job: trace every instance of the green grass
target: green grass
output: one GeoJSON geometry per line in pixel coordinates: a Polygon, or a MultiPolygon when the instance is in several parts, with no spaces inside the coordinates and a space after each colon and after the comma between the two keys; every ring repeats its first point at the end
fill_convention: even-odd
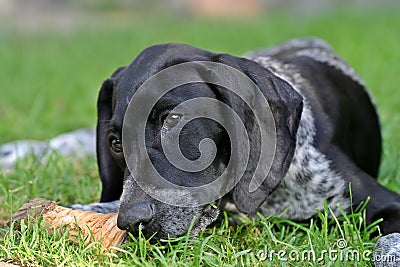
{"type": "MultiPolygon", "coordinates": [[[[127,64],[145,47],[152,44],[166,42],[184,42],[207,49],[239,55],[245,51],[274,44],[294,37],[317,36],[324,38],[352,65],[367,84],[376,102],[380,114],[384,140],[384,156],[379,180],[394,190],[400,191],[399,149],[400,145],[397,134],[400,130],[400,91],[397,87],[399,80],[400,56],[398,27],[400,23],[398,11],[379,10],[372,12],[337,12],[309,18],[280,14],[243,21],[195,20],[188,18],[151,18],[119,16],[119,20],[110,20],[113,16],[105,14],[101,21],[84,25],[72,31],[60,32],[49,30],[32,33],[15,32],[11,26],[0,26],[0,143],[22,138],[45,139],[68,130],[94,125],[96,117],[95,104],[99,85],[119,66],[127,64]]],[[[153,265],[170,266],[225,266],[256,265],[297,266],[340,266],[344,265],[363,266],[373,264],[364,260],[333,261],[326,257],[320,262],[295,261],[283,262],[276,257],[265,259],[265,252],[284,250],[294,254],[314,250],[318,258],[324,249],[336,249],[341,238],[347,241],[346,251],[355,250],[361,254],[372,249],[376,240],[369,235],[373,228],[364,225],[362,212],[328,220],[328,209],[312,222],[300,224],[277,218],[266,217],[259,220],[246,220],[242,226],[234,227],[227,226],[225,221],[220,225],[207,230],[196,239],[184,237],[150,245],[144,238],[135,239],[118,250],[104,255],[99,252],[100,245],[94,244],[85,248],[83,240],[77,244],[71,244],[66,233],[49,234],[36,224],[19,230],[0,225],[0,260],[30,265],[53,266],[112,266],[153,265]]],[[[45,197],[63,204],[92,202],[98,200],[100,187],[95,159],[91,158],[79,162],[53,155],[47,164],[40,164],[29,158],[19,163],[15,172],[0,175],[0,219],[7,220],[15,210],[27,200],[33,197],[45,197]]]]}
{"type": "MultiPolygon", "coordinates": [[[[244,219],[242,225],[237,227],[228,226],[226,219],[218,226],[208,229],[197,238],[193,238],[186,236],[152,244],[142,237],[133,239],[117,250],[105,254],[100,252],[101,246],[98,242],[86,247],[82,238],[79,243],[70,243],[67,232],[60,231],[50,234],[36,220],[31,227],[24,223],[21,228],[7,227],[0,228],[0,260],[11,260],[15,263],[45,266],[103,266],[130,266],[134,265],[145,266],[204,266],[268,265],[274,263],[280,265],[281,261],[278,257],[278,251],[286,251],[289,264],[294,266],[309,265],[306,260],[311,260],[311,265],[319,266],[323,262],[330,262],[330,258],[322,252],[328,249],[338,249],[338,240],[346,240],[346,249],[358,252],[359,260],[332,262],[333,266],[339,266],[343,263],[359,263],[364,266],[369,263],[369,258],[363,259],[362,254],[373,250],[375,239],[370,240],[370,234],[376,227],[364,225],[362,212],[328,220],[329,209],[327,209],[310,223],[296,223],[282,219],[258,215],[259,220],[244,219]],[[314,250],[315,260],[310,256],[302,258],[302,253],[314,250]],[[275,249],[276,253],[270,251],[275,249]]],[[[33,160],[27,159],[18,166],[16,172],[7,176],[1,176],[0,190],[7,196],[3,200],[5,204],[0,212],[4,214],[10,214],[29,198],[39,196],[55,200],[60,203],[87,202],[95,200],[100,189],[96,174],[94,161],[89,159],[85,162],[73,162],[53,155],[47,164],[38,167],[33,160]]]]}

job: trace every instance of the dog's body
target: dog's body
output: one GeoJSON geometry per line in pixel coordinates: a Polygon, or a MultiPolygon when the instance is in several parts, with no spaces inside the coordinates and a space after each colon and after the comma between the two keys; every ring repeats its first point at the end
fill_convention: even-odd
{"type": "MultiPolygon", "coordinates": [[[[155,238],[184,235],[195,215],[196,219],[192,232],[196,234],[216,219],[221,208],[246,214],[260,212],[265,215],[279,215],[295,220],[309,219],[316,214],[316,210],[323,210],[325,200],[336,214],[340,214],[339,206],[346,211],[371,197],[367,209],[367,223],[382,218],[381,229],[384,234],[400,231],[400,196],[379,185],[376,181],[380,162],[381,148],[380,126],[375,108],[362,82],[351,68],[332,52],[331,48],[323,41],[316,39],[306,39],[292,41],[270,49],[247,54],[247,59],[221,54],[217,54],[180,44],[169,44],[150,47],[144,51],[127,67],[118,69],[111,78],[105,81],[101,90],[98,103],[97,149],[100,174],[103,185],[101,203],[86,205],[74,205],[75,208],[105,212],[119,211],[118,225],[136,234],[139,225],[146,236],[156,233],[155,238]],[[268,176],[255,192],[248,192],[249,178],[245,175],[232,190],[212,205],[192,207],[177,207],[166,204],[152,198],[136,183],[134,177],[148,173],[139,159],[134,171],[127,168],[121,145],[123,120],[129,101],[141,84],[159,71],[173,65],[192,61],[212,61],[236,68],[253,80],[267,99],[274,117],[277,133],[276,153],[268,176]]],[[[253,131],[249,109],[234,97],[227,95],[221,88],[204,84],[183,85],[168,94],[155,107],[147,122],[146,143],[151,160],[168,179],[180,185],[191,186],[208,183],[218,176],[229,161],[230,154],[239,152],[230,151],[229,138],[220,126],[207,120],[192,121],[180,138],[182,153],[191,160],[198,158],[198,143],[205,138],[210,138],[214,140],[218,149],[215,159],[206,171],[187,174],[173,168],[163,156],[160,144],[160,132],[171,119],[169,113],[173,107],[185,100],[200,97],[214,98],[238,110],[249,131],[253,131]]],[[[259,153],[257,134],[249,133],[252,143],[250,153],[259,153]]],[[[184,192],[171,192],[161,189],[159,193],[174,197],[191,198],[184,192]]],[[[171,128],[180,123],[180,118],[176,117],[171,128]]],[[[251,170],[253,162],[249,161],[247,170],[251,170]]]]}

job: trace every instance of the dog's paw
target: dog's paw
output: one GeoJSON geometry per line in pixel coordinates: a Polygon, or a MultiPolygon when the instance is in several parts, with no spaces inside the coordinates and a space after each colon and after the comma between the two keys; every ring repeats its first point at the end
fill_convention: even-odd
{"type": "Polygon", "coordinates": [[[90,211],[100,213],[106,214],[109,213],[117,213],[119,208],[120,201],[116,199],[116,201],[101,203],[81,204],[75,204],[67,206],[65,207],[70,208],[76,210],[90,211]]]}

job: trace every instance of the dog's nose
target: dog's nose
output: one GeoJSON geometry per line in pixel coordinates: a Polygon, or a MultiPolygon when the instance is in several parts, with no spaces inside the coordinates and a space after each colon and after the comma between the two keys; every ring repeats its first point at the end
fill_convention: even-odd
{"type": "Polygon", "coordinates": [[[117,225],[120,229],[129,231],[133,234],[137,234],[139,230],[139,227],[146,227],[146,224],[152,220],[154,213],[154,207],[152,203],[148,202],[137,202],[135,203],[131,203],[127,205],[121,205],[117,221],[117,225]]]}

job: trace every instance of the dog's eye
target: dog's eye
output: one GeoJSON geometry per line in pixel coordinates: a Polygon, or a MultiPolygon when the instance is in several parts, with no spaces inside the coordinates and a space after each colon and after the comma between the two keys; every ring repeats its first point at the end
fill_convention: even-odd
{"type": "Polygon", "coordinates": [[[168,129],[173,127],[178,123],[181,118],[181,116],[180,114],[170,113],[169,115],[165,117],[164,122],[164,127],[168,128],[168,129]]]}
{"type": "Polygon", "coordinates": [[[109,140],[111,149],[112,149],[114,153],[121,153],[123,150],[121,141],[116,137],[111,137],[109,140]]]}

